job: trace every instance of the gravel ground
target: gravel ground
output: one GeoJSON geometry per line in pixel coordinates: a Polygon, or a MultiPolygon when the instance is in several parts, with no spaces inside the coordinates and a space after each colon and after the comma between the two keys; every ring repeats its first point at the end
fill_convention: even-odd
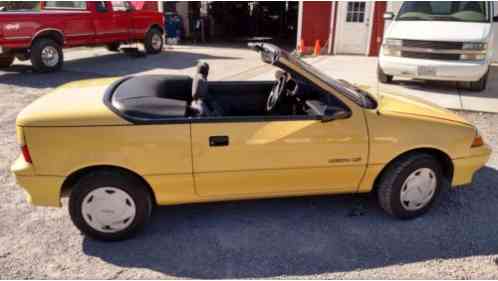
{"type": "MultiPolygon", "coordinates": [[[[91,73],[66,71],[55,74],[36,75],[21,67],[15,73],[0,72],[0,279],[34,278],[75,279],[118,278],[122,279],[211,278],[333,278],[440,279],[498,279],[498,188],[497,153],[493,154],[487,166],[476,175],[474,186],[450,192],[443,202],[424,217],[409,221],[398,221],[387,216],[380,210],[373,196],[334,196],[191,205],[158,208],[145,232],[136,238],[125,242],[103,243],[84,238],[71,223],[66,209],[32,207],[26,203],[22,190],[16,185],[14,176],[9,172],[9,167],[19,152],[15,139],[14,119],[22,108],[57,85],[70,81],[99,76],[91,73]]],[[[478,126],[487,141],[498,152],[498,115],[466,112],[459,112],[478,126]]]]}

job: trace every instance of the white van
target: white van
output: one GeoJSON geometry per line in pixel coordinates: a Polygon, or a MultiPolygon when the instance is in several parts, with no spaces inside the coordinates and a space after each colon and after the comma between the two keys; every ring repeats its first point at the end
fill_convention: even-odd
{"type": "Polygon", "coordinates": [[[493,2],[479,1],[406,1],[402,5],[397,16],[393,13],[385,13],[384,18],[392,21],[385,34],[379,57],[378,70],[378,80],[383,83],[392,83],[393,76],[397,76],[427,80],[461,81],[468,82],[468,86],[471,90],[480,91],[485,90],[493,49],[493,34],[492,30],[493,22],[498,20],[493,11],[493,2]]]}

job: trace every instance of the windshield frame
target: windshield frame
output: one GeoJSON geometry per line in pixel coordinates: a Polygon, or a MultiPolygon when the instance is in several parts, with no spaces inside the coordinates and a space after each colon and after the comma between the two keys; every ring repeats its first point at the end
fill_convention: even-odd
{"type": "MultiPolygon", "coordinates": [[[[404,1],[399,11],[396,16],[395,21],[430,21],[451,22],[474,23],[491,23],[492,21],[492,8],[489,1],[475,1],[477,3],[485,3],[485,19],[481,21],[469,20],[458,20],[440,19],[432,17],[425,19],[419,18],[421,19],[413,19],[411,16],[409,19],[405,19],[401,17],[400,16],[404,6],[409,4],[411,3],[404,1]]],[[[460,3],[464,1],[447,1],[453,4],[453,2],[456,3],[460,3]]],[[[438,2],[442,2],[440,1],[423,1],[427,3],[438,2]]],[[[437,14],[426,14],[429,16],[434,16],[437,14]]],[[[446,16],[450,17],[452,15],[450,14],[446,16]]],[[[474,1],[465,1],[465,2],[472,2],[474,1]]],[[[442,16],[444,15],[439,15],[442,16]]]]}

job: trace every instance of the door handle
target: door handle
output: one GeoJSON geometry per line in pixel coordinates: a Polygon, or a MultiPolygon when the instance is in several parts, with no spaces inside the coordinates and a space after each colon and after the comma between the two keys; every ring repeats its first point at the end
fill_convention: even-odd
{"type": "Polygon", "coordinates": [[[229,144],[229,137],[227,136],[210,136],[209,139],[209,146],[213,147],[220,146],[228,146],[229,144]]]}

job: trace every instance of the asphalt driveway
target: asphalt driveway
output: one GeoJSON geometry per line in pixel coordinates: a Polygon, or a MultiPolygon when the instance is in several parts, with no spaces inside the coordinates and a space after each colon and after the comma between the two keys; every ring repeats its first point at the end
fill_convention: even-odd
{"type": "MultiPolygon", "coordinates": [[[[473,186],[448,193],[437,207],[424,217],[409,221],[399,221],[386,216],[378,206],[373,195],[328,196],[160,207],[155,211],[152,221],[144,233],[132,240],[112,243],[97,242],[83,237],[71,223],[66,209],[33,207],[26,203],[23,191],[16,185],[14,176],[7,170],[19,153],[15,138],[15,116],[29,103],[59,85],[73,80],[140,73],[193,73],[196,62],[201,59],[211,63],[212,79],[253,79],[272,69],[259,63],[256,57],[239,48],[225,48],[214,52],[200,48],[170,51],[158,56],[134,59],[114,54],[103,54],[102,58],[85,53],[74,53],[74,60],[67,63],[63,72],[41,75],[31,73],[29,66],[18,63],[12,71],[0,71],[0,278],[110,279],[225,278],[374,278],[401,279],[407,278],[498,279],[498,154],[494,152],[487,166],[476,175],[473,186]]],[[[498,152],[498,115],[485,113],[459,112],[478,126],[487,141],[498,152]]],[[[90,52],[107,52],[101,49],[90,52]]]]}

